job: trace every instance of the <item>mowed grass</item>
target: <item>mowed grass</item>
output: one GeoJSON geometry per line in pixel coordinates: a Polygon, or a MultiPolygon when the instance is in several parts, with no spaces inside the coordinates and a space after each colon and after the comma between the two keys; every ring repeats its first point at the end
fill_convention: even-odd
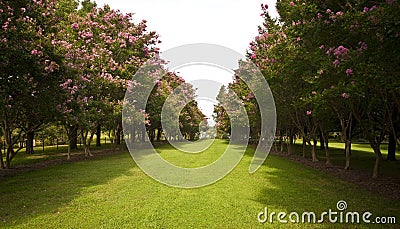
{"type": "MultiPolygon", "coordinates": [[[[257,221],[257,214],[268,207],[269,211],[300,212],[313,211],[319,214],[330,209],[336,210],[336,204],[340,199],[347,202],[349,211],[371,212],[376,216],[395,216],[400,220],[400,204],[363,190],[354,185],[278,157],[270,155],[259,171],[249,175],[248,170],[254,150],[249,147],[244,157],[237,167],[225,178],[214,184],[203,188],[189,189],[174,188],[161,184],[147,176],[136,165],[128,153],[99,157],[79,162],[59,165],[40,170],[17,174],[13,176],[0,178],[0,193],[1,197],[0,212],[0,226],[10,228],[264,228],[298,228],[311,227],[330,228],[383,226],[379,225],[354,224],[350,225],[325,223],[321,224],[290,224],[268,223],[262,224],[257,221]]],[[[226,146],[226,141],[216,141],[206,152],[194,155],[187,155],[177,152],[169,145],[160,146],[158,150],[163,157],[182,166],[187,165],[194,166],[197,162],[200,167],[222,154],[226,146]],[[188,156],[194,156],[196,160],[191,160],[188,156]]],[[[398,225],[389,225],[394,228],[398,225]]]]}

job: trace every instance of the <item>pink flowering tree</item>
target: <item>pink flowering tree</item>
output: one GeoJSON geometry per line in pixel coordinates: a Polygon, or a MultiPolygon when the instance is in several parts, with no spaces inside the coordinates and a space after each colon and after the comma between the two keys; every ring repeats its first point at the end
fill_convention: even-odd
{"type": "Polygon", "coordinates": [[[53,41],[65,55],[69,78],[60,85],[66,93],[66,98],[57,106],[63,115],[63,119],[70,141],[74,134],[70,131],[77,125],[85,151],[85,155],[90,156],[90,145],[95,134],[102,123],[111,123],[108,125],[115,134],[117,141],[121,139],[122,124],[120,118],[124,93],[129,84],[131,78],[143,62],[151,57],[158,50],[153,46],[158,43],[157,36],[154,32],[146,32],[145,21],[136,25],[131,22],[131,14],[124,14],[118,11],[110,9],[107,5],[101,8],[88,1],[84,1],[81,9],[69,15],[69,21],[60,33],[58,39],[53,41]]]}
{"type": "MultiPolygon", "coordinates": [[[[376,177],[382,156],[380,152],[380,144],[386,135],[396,135],[396,127],[399,123],[398,114],[399,82],[395,76],[398,72],[399,25],[394,22],[399,20],[399,5],[397,1],[388,1],[380,3],[351,1],[344,5],[333,2],[327,2],[323,4],[311,1],[279,1],[276,6],[280,15],[279,23],[269,17],[266,6],[262,5],[265,22],[260,29],[260,33],[251,44],[249,55],[260,68],[271,85],[277,105],[278,116],[291,116],[291,121],[304,136],[309,135],[316,143],[315,132],[318,128],[320,133],[326,136],[326,132],[339,126],[342,131],[342,137],[346,143],[346,170],[350,164],[350,150],[352,133],[355,128],[359,128],[374,150],[376,158],[373,176],[376,177]],[[330,123],[325,120],[339,119],[336,123],[330,123]]],[[[329,156],[327,151],[327,163],[329,163],[329,156]]]]}
{"type": "Polygon", "coordinates": [[[60,74],[62,72],[63,66],[61,55],[57,55],[51,43],[51,37],[57,30],[55,11],[56,2],[51,0],[43,0],[41,1],[0,1],[0,23],[1,27],[0,40],[0,47],[1,53],[0,61],[1,65],[0,78],[0,111],[1,127],[6,146],[6,150],[5,155],[6,161],[4,166],[2,154],[0,155],[1,161],[1,167],[9,168],[14,157],[22,148],[14,150],[15,144],[25,139],[25,134],[28,134],[28,144],[32,146],[33,136],[32,134],[42,123],[52,121],[55,112],[54,107],[61,93],[58,86],[61,81],[60,74]]]}

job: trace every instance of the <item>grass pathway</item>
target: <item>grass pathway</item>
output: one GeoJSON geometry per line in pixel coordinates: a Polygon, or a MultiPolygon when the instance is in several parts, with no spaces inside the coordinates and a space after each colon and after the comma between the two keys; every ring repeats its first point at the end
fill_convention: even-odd
{"type": "MultiPolygon", "coordinates": [[[[311,224],[260,224],[257,220],[257,214],[266,207],[273,211],[297,212],[312,211],[319,213],[336,208],[336,203],[340,200],[346,200],[350,211],[370,211],[376,216],[395,216],[400,220],[400,204],[377,196],[354,185],[276,156],[271,155],[259,171],[254,174],[247,174],[253,150],[249,149],[240,164],[226,177],[215,184],[204,188],[188,190],[168,187],[157,182],[148,177],[136,166],[128,153],[95,158],[91,160],[59,165],[39,170],[22,173],[0,179],[0,193],[2,201],[0,205],[0,226],[10,228],[147,228],[151,227],[174,228],[256,228],[261,227],[280,228],[319,227],[324,228],[363,227],[380,226],[375,225],[311,224]]],[[[225,146],[224,141],[217,141],[207,152],[194,155],[182,155],[168,146],[160,146],[159,151],[164,158],[181,165],[202,165],[217,158],[225,146]]]]}

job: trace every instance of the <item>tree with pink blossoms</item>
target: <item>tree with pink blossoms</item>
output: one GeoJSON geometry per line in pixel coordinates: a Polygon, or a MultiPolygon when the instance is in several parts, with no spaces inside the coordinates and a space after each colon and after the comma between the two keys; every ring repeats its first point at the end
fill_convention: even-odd
{"type": "MultiPolygon", "coordinates": [[[[279,21],[270,18],[267,7],[262,6],[265,22],[260,29],[260,33],[250,45],[249,57],[261,68],[273,91],[278,108],[278,127],[295,125],[303,137],[308,135],[316,142],[315,134],[320,131],[321,139],[326,139],[327,131],[339,127],[342,131],[342,138],[346,143],[346,170],[350,165],[350,149],[353,130],[358,129],[362,132],[362,136],[368,140],[375,153],[376,161],[373,176],[377,177],[381,160],[380,143],[390,134],[392,141],[397,138],[399,122],[399,81],[395,76],[399,73],[398,62],[399,48],[399,24],[394,22],[399,20],[399,3],[395,1],[381,2],[383,3],[351,1],[344,5],[337,2],[292,1],[279,1],[276,6],[280,15],[279,21]],[[325,120],[339,120],[334,124],[325,120]],[[287,116],[292,117],[289,122],[285,121],[287,116]]],[[[327,150],[326,159],[329,164],[329,154],[327,150]]]]}
{"type": "MultiPolygon", "coordinates": [[[[1,29],[0,38],[0,49],[2,54],[0,58],[1,65],[0,78],[0,115],[2,132],[4,136],[6,147],[5,157],[6,161],[4,166],[3,159],[1,166],[9,168],[14,157],[23,147],[18,148],[15,152],[14,146],[25,138],[24,134],[28,134],[28,140],[34,140],[32,134],[43,123],[53,120],[55,109],[55,105],[62,92],[58,86],[61,81],[60,73],[63,72],[63,60],[62,56],[58,55],[51,43],[51,36],[57,31],[55,14],[56,8],[56,2],[52,0],[34,1],[3,1],[0,1],[0,9],[1,13],[0,20],[1,29]]],[[[28,145],[33,143],[28,141],[28,145]]]]}
{"type": "Polygon", "coordinates": [[[63,114],[66,127],[71,138],[71,127],[78,126],[81,138],[85,151],[85,155],[90,156],[90,145],[94,135],[100,124],[111,122],[114,130],[119,141],[122,128],[120,118],[115,120],[121,113],[122,102],[125,90],[131,78],[140,66],[158,50],[153,46],[158,43],[157,36],[154,32],[146,32],[145,21],[136,25],[131,22],[131,14],[124,14],[118,11],[110,9],[107,5],[101,8],[88,1],[83,1],[81,9],[69,15],[69,21],[59,33],[58,39],[54,41],[66,58],[69,78],[60,85],[66,93],[65,100],[57,106],[63,114]]]}

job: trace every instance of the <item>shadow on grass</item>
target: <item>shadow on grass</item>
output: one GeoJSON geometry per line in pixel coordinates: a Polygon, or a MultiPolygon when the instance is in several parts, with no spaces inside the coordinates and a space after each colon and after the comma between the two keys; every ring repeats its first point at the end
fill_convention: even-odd
{"type": "Polygon", "coordinates": [[[115,178],[126,175],[131,175],[129,170],[136,166],[131,159],[129,160],[130,155],[127,153],[103,157],[93,158],[90,160],[64,164],[35,171],[18,174],[0,179],[0,194],[2,201],[0,208],[0,225],[5,226],[16,226],[28,223],[29,221],[46,214],[59,214],[58,209],[69,204],[75,199],[79,197],[81,193],[91,187],[104,184],[115,178]]]}
{"type": "MultiPolygon", "coordinates": [[[[28,155],[25,153],[25,149],[21,150],[15,157],[12,161],[11,164],[12,167],[21,166],[29,166],[29,165],[45,161],[61,158],[67,158],[67,153],[68,147],[65,145],[61,145],[57,146],[46,146],[44,152],[42,147],[34,147],[34,154],[28,155]]],[[[94,154],[98,151],[107,150],[112,149],[112,145],[110,143],[106,144],[102,144],[100,148],[93,145],[91,146],[91,150],[94,154]]],[[[72,157],[75,155],[82,155],[84,154],[83,150],[83,146],[78,145],[78,149],[71,150],[72,157]]]]}
{"type": "MultiPolygon", "coordinates": [[[[372,178],[372,173],[374,166],[375,160],[375,156],[372,150],[368,144],[353,144],[352,147],[352,153],[351,157],[350,170],[354,169],[363,171],[371,174],[372,178]]],[[[381,161],[380,174],[382,176],[388,176],[394,178],[400,178],[400,161],[387,161],[386,158],[387,152],[383,151],[388,146],[383,144],[382,148],[383,160],[381,161]]],[[[334,165],[340,166],[344,168],[345,164],[344,145],[339,143],[332,143],[330,150],[331,160],[334,165]]],[[[317,151],[317,156],[321,161],[325,161],[326,159],[324,150],[321,150],[318,146],[317,151]]],[[[297,144],[294,147],[293,154],[302,155],[302,146],[297,144]]],[[[311,157],[311,148],[307,146],[307,157],[311,157]]]]}
{"type": "MultiPolygon", "coordinates": [[[[264,165],[268,168],[267,171],[262,171],[263,175],[272,186],[265,185],[258,196],[255,200],[268,207],[269,213],[274,212],[284,212],[288,214],[292,212],[296,212],[301,216],[305,212],[315,212],[318,222],[323,212],[333,211],[340,212],[337,208],[337,202],[346,200],[348,207],[344,212],[358,212],[362,215],[365,212],[371,212],[373,215],[370,220],[377,216],[394,216],[400,219],[400,205],[393,204],[393,201],[386,199],[375,194],[362,189],[350,183],[337,179],[333,177],[288,161],[282,163],[282,159],[275,156],[270,156],[264,165]]],[[[369,228],[373,225],[381,229],[382,225],[362,224],[353,223],[347,224],[342,223],[332,224],[329,222],[329,218],[325,215],[323,224],[299,224],[306,226],[314,225],[319,227],[334,228],[358,228],[362,227],[369,228]]],[[[275,225],[279,225],[276,214],[274,219],[275,225]]],[[[387,225],[390,227],[394,228],[393,225],[387,225]]],[[[360,223],[362,221],[360,216],[360,223]]]]}

